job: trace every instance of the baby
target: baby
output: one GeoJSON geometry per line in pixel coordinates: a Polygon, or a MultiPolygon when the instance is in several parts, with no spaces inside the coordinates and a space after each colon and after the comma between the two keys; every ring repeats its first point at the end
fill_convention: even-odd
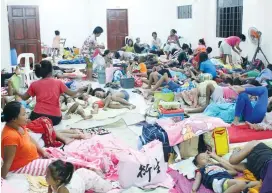
{"type": "Polygon", "coordinates": [[[233,176],[237,175],[238,173],[230,163],[222,158],[218,156],[214,153],[208,152],[197,154],[193,162],[199,169],[196,172],[196,176],[195,181],[192,187],[192,193],[196,193],[201,183],[207,188],[212,190],[216,193],[239,193],[248,188],[254,187],[261,184],[257,181],[252,181],[248,183],[244,181],[236,179],[233,179],[233,176]],[[212,158],[218,162],[217,164],[212,161],[212,158]]]}

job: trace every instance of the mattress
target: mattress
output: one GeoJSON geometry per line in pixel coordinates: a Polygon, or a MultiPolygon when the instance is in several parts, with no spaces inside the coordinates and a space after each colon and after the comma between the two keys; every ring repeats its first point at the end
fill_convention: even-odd
{"type": "Polygon", "coordinates": [[[232,126],[228,128],[229,138],[229,142],[232,143],[237,143],[246,142],[254,140],[272,139],[272,131],[258,131],[250,129],[248,125],[241,125],[237,126],[232,126]]]}

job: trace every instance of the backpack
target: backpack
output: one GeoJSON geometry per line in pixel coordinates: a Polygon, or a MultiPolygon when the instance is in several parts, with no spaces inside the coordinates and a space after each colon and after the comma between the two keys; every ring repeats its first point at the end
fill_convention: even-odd
{"type": "Polygon", "coordinates": [[[262,60],[258,59],[256,59],[250,64],[252,65],[250,65],[248,70],[252,70],[256,69],[260,71],[262,71],[265,67],[264,62],[263,64],[262,60]]]}
{"type": "Polygon", "coordinates": [[[142,136],[141,134],[140,139],[143,145],[145,145],[148,143],[149,143],[154,140],[158,140],[163,143],[164,158],[167,163],[169,156],[170,152],[171,154],[172,148],[169,144],[169,141],[167,133],[157,124],[145,124],[147,125],[143,125],[142,132],[142,136]]]}

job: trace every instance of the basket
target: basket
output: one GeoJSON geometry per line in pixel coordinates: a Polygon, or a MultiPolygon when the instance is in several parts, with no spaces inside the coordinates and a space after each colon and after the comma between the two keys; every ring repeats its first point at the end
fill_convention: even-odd
{"type": "Polygon", "coordinates": [[[134,78],[122,78],[120,81],[120,83],[121,87],[127,89],[134,88],[135,80],[134,78]]]}

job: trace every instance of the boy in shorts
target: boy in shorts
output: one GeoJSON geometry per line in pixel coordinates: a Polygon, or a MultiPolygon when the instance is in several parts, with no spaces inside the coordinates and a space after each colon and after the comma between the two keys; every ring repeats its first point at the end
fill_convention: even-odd
{"type": "Polygon", "coordinates": [[[222,158],[218,156],[214,153],[208,152],[204,152],[206,153],[201,153],[197,155],[193,161],[194,164],[199,168],[196,172],[195,182],[192,187],[192,193],[196,193],[201,183],[207,188],[212,190],[216,193],[240,193],[244,190],[261,184],[257,181],[252,181],[248,183],[245,181],[235,179],[231,176],[236,176],[238,173],[230,163],[222,158]],[[213,163],[212,159],[216,160],[219,164],[213,163]]]}

